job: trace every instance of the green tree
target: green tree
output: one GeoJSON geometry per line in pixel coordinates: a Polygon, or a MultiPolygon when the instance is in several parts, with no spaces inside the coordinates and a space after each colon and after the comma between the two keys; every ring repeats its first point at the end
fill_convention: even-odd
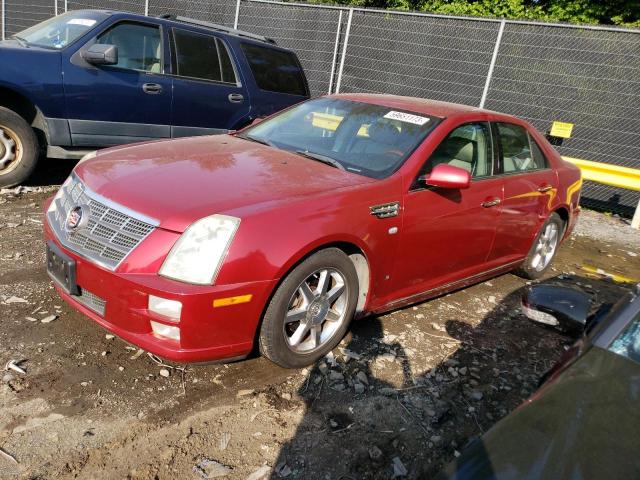
{"type": "Polygon", "coordinates": [[[611,24],[630,26],[640,26],[640,0],[342,0],[341,3],[350,5],[374,8],[405,10],[418,10],[436,13],[459,15],[482,16],[517,19],[530,19],[576,23],[611,24]]]}

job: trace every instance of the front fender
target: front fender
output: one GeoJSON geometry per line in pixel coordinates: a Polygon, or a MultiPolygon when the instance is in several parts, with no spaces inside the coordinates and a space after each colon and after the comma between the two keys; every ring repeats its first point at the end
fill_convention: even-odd
{"type": "Polygon", "coordinates": [[[6,90],[15,92],[25,98],[41,111],[45,117],[58,118],[66,118],[65,111],[64,92],[62,83],[61,64],[61,56],[59,52],[39,49],[11,48],[2,46],[0,50],[0,57],[3,67],[0,71],[0,86],[6,90]]]}

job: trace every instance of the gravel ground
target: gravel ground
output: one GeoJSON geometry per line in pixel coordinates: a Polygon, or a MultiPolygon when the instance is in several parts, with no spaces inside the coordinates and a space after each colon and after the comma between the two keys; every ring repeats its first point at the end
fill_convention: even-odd
{"type": "Polygon", "coordinates": [[[592,210],[583,209],[580,216],[580,220],[574,232],[574,236],[588,237],[602,241],[604,243],[616,243],[622,245],[627,245],[631,247],[640,248],[640,231],[630,228],[631,220],[614,215],[603,214],[592,210]]]}
{"type": "MultiPolygon", "coordinates": [[[[57,297],[44,269],[40,206],[53,189],[35,185],[35,191],[0,194],[0,367],[10,360],[21,360],[26,373],[0,372],[0,478],[251,479],[350,479],[429,478],[475,437],[483,433],[531,394],[542,374],[558,359],[568,339],[526,320],[518,310],[524,280],[507,274],[437,299],[382,316],[356,321],[349,335],[335,351],[313,367],[299,371],[284,370],[259,357],[227,365],[191,366],[157,364],[152,358],[116,338],[71,309],[57,297]]],[[[615,283],[602,276],[592,277],[582,268],[586,265],[632,279],[640,280],[640,236],[621,220],[585,210],[576,234],[563,245],[550,274],[580,285],[603,300],[617,297],[629,286],[615,283]]]]}

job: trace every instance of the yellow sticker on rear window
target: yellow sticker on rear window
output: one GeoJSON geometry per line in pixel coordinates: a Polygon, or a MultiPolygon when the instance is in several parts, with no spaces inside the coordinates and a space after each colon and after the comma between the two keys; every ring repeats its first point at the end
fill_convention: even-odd
{"type": "Polygon", "coordinates": [[[571,138],[572,131],[574,124],[565,122],[553,121],[550,133],[550,136],[562,138],[571,138]]]}

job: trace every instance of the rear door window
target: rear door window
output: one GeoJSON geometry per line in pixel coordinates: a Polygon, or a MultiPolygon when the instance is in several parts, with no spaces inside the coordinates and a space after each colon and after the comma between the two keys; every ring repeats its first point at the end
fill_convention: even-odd
{"type": "Polygon", "coordinates": [[[503,173],[517,173],[546,168],[546,162],[545,158],[537,144],[531,139],[526,129],[521,126],[507,123],[496,123],[497,127],[500,147],[501,163],[503,173]]]}
{"type": "Polygon", "coordinates": [[[302,96],[307,96],[307,89],[304,74],[296,56],[292,53],[252,44],[242,43],[241,47],[249,64],[258,87],[263,90],[302,96]]]}
{"type": "Polygon", "coordinates": [[[174,28],[175,70],[176,74],[183,77],[235,84],[237,83],[233,66],[226,47],[220,39],[214,36],[174,28]]]}

